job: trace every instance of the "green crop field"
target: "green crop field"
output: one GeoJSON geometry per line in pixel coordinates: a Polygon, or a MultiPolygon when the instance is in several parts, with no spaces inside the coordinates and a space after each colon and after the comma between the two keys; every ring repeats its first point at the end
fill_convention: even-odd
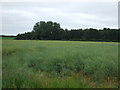
{"type": "Polygon", "coordinates": [[[2,43],[2,66],[3,78],[2,87],[5,88],[117,88],[118,86],[118,80],[117,82],[118,76],[118,43],[108,42],[93,42],[71,41],[52,41],[32,40],[3,40],[2,43]]]}
{"type": "Polygon", "coordinates": [[[14,40],[16,38],[14,37],[0,37],[0,39],[5,40],[14,40]]]}

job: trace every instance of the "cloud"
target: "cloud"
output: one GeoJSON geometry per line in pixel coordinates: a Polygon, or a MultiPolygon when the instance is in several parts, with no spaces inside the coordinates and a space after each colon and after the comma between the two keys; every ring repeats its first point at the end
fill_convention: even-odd
{"type": "Polygon", "coordinates": [[[69,2],[66,0],[61,0],[61,2],[57,2],[60,0],[53,1],[55,0],[51,0],[54,2],[47,1],[49,2],[46,2],[43,0],[42,1],[38,3],[32,2],[33,3],[27,2],[19,2],[7,3],[2,3],[2,10],[3,30],[3,34],[15,34],[15,35],[19,33],[30,31],[32,30],[34,24],[39,21],[54,21],[60,23],[62,28],[66,28],[70,29],[77,28],[105,28],[103,27],[117,28],[117,13],[118,15],[117,8],[117,4],[115,1],[117,0],[109,0],[111,2],[108,2],[108,0],[105,0],[105,2],[102,0],[101,0],[98,2],[94,0],[91,1],[93,2],[90,2],[91,0],[87,2],[87,0],[83,1],[79,0],[74,0],[76,1],[70,0],[69,2]]]}
{"type": "Polygon", "coordinates": [[[34,13],[26,10],[22,10],[13,9],[11,10],[7,10],[2,12],[6,14],[11,14],[15,15],[15,14],[19,15],[23,17],[30,18],[32,17],[33,18],[37,16],[38,15],[34,13]]]}
{"type": "Polygon", "coordinates": [[[1,0],[1,2],[11,2],[9,1],[14,2],[118,2],[120,0],[1,0]]]}

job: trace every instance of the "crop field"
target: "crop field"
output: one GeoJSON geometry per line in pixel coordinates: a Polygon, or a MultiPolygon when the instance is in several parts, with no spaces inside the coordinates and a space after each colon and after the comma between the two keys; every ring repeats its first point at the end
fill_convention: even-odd
{"type": "Polygon", "coordinates": [[[1,39],[6,40],[14,40],[16,38],[14,37],[0,37],[0,41],[1,39]]]}
{"type": "Polygon", "coordinates": [[[118,43],[108,42],[99,42],[67,41],[56,41],[30,40],[3,40],[2,43],[2,77],[2,87],[5,88],[117,88],[118,86],[118,43]]]}

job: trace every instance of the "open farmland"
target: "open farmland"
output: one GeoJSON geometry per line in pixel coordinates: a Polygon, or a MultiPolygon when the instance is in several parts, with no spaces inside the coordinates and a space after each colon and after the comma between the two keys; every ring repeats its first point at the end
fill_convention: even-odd
{"type": "Polygon", "coordinates": [[[117,79],[118,75],[118,43],[108,42],[92,42],[72,41],[56,41],[28,40],[3,40],[2,43],[2,60],[3,80],[2,84],[3,88],[17,88],[15,87],[22,88],[103,88],[101,87],[108,88],[114,88],[118,87],[117,79]]]}
{"type": "Polygon", "coordinates": [[[12,37],[8,36],[10,37],[0,37],[0,40],[14,40],[16,38],[14,37],[10,36],[12,37]]]}

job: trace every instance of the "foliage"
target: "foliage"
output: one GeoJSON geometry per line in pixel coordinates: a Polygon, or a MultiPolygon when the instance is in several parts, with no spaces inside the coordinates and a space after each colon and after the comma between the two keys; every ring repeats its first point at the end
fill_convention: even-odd
{"type": "Polygon", "coordinates": [[[107,28],[99,29],[100,30],[91,28],[87,29],[70,29],[72,30],[65,29],[65,30],[61,28],[59,23],[54,22],[50,21],[47,22],[43,21],[39,21],[41,22],[37,22],[34,26],[32,31],[31,32],[27,32],[22,34],[18,34],[16,38],[18,40],[70,40],[77,41],[81,40],[88,41],[112,41],[117,42],[120,40],[119,33],[120,35],[119,29],[111,29],[107,28]]]}

